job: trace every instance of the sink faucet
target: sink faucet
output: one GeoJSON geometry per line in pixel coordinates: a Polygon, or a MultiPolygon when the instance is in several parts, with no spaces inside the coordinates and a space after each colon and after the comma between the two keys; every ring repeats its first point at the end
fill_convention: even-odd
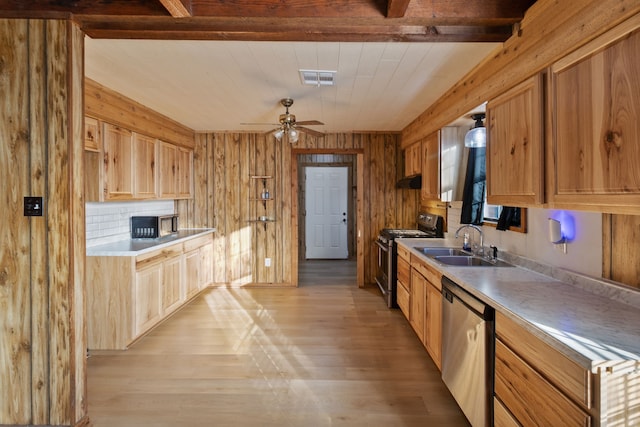
{"type": "Polygon", "coordinates": [[[459,238],[459,232],[463,229],[467,228],[468,229],[473,229],[477,231],[479,235],[479,249],[478,251],[482,253],[484,252],[483,247],[483,233],[481,228],[475,225],[469,224],[464,224],[457,229],[455,233],[455,238],[459,238]]]}

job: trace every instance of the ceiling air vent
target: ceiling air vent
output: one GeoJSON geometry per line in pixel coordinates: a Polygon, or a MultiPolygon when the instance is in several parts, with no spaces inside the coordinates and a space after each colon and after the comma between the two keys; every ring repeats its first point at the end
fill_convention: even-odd
{"type": "Polygon", "coordinates": [[[304,85],[321,86],[333,86],[335,77],[336,71],[319,70],[308,70],[300,69],[299,72],[300,72],[301,80],[304,85]]]}

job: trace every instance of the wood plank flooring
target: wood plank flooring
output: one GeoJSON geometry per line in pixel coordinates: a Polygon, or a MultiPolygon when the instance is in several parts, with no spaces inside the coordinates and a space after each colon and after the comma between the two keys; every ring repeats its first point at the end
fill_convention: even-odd
{"type": "Polygon", "coordinates": [[[276,426],[280,427],[317,426],[468,426],[467,421],[441,380],[440,374],[400,311],[387,309],[376,287],[360,289],[355,285],[355,263],[346,261],[309,261],[300,263],[300,286],[296,288],[253,289],[211,288],[126,351],[92,352],[88,362],[88,401],[91,420],[96,427],[129,426],[276,426]]]}

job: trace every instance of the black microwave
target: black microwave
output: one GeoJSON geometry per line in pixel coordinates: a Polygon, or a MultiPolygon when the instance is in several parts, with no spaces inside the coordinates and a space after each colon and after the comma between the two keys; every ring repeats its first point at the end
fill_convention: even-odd
{"type": "Polygon", "coordinates": [[[178,231],[178,215],[168,215],[164,216],[131,216],[131,238],[155,238],[167,236],[178,231]]]}

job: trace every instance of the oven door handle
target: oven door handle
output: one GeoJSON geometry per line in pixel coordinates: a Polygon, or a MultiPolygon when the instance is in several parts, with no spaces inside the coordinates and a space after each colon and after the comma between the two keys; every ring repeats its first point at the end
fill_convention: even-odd
{"type": "Polygon", "coordinates": [[[386,252],[390,251],[389,250],[389,246],[385,245],[378,241],[375,241],[376,245],[381,249],[386,252]]]}

